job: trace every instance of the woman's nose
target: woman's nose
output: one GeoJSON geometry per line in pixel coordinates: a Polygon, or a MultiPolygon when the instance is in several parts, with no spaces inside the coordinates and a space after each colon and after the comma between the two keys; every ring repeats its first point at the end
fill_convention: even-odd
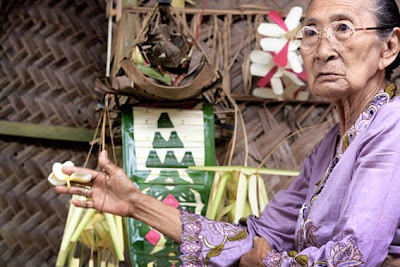
{"type": "Polygon", "coordinates": [[[328,61],[337,58],[338,55],[336,50],[333,46],[325,32],[322,32],[320,36],[320,38],[319,42],[316,47],[317,51],[316,56],[317,58],[323,61],[328,61]]]}

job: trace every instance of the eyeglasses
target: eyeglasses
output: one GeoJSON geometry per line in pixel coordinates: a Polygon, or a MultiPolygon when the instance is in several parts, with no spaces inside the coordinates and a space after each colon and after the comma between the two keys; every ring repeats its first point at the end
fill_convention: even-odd
{"type": "Polygon", "coordinates": [[[319,43],[322,38],[322,33],[325,32],[328,40],[333,44],[343,45],[356,31],[375,30],[379,30],[392,29],[387,27],[374,27],[356,28],[344,22],[337,21],[332,23],[327,27],[326,31],[320,31],[313,27],[309,26],[305,26],[298,31],[294,39],[299,46],[304,49],[309,49],[313,47],[319,43]]]}

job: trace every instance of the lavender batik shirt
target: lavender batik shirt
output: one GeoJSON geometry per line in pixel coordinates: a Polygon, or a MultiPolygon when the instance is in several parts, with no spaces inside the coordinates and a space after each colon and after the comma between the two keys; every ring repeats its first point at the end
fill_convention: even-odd
{"type": "Polygon", "coordinates": [[[390,84],[385,90],[376,95],[346,134],[339,140],[339,126],[334,127],[306,160],[301,173],[287,190],[280,191],[270,203],[259,218],[251,217],[247,218],[247,227],[212,221],[200,216],[182,211],[183,232],[181,249],[183,266],[234,266],[238,264],[241,257],[253,247],[254,236],[264,237],[274,250],[264,260],[265,266],[379,266],[388,254],[400,257],[400,230],[399,226],[400,210],[400,126],[400,97],[394,96],[395,86],[390,84]]]}

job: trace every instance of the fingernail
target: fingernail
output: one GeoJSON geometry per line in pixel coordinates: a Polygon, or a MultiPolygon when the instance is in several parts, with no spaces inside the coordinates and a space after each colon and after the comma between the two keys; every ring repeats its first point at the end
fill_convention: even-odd
{"type": "Polygon", "coordinates": [[[108,158],[108,154],[107,150],[103,150],[103,152],[106,158],[107,156],[108,158]]]}

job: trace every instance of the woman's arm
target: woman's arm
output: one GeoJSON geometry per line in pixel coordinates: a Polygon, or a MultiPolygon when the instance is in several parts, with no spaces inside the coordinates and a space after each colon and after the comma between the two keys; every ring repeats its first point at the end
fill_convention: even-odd
{"type": "Polygon", "coordinates": [[[180,257],[184,264],[198,266],[205,264],[209,266],[229,266],[238,264],[241,256],[252,249],[254,235],[242,226],[208,220],[207,218],[168,206],[150,196],[145,195],[136,187],[123,170],[112,163],[107,156],[107,152],[103,151],[99,156],[99,167],[104,171],[98,171],[76,167],[64,167],[62,171],[69,175],[75,172],[83,172],[92,174],[92,182],[84,185],[75,185],[69,189],[65,186],[56,186],[56,192],[63,194],[74,194],[89,197],[86,201],[73,200],[73,204],[79,207],[94,208],[100,211],[133,218],[141,221],[181,244],[180,249],[182,253],[180,257]],[[92,187],[89,191],[85,190],[85,185],[92,187]]]}

